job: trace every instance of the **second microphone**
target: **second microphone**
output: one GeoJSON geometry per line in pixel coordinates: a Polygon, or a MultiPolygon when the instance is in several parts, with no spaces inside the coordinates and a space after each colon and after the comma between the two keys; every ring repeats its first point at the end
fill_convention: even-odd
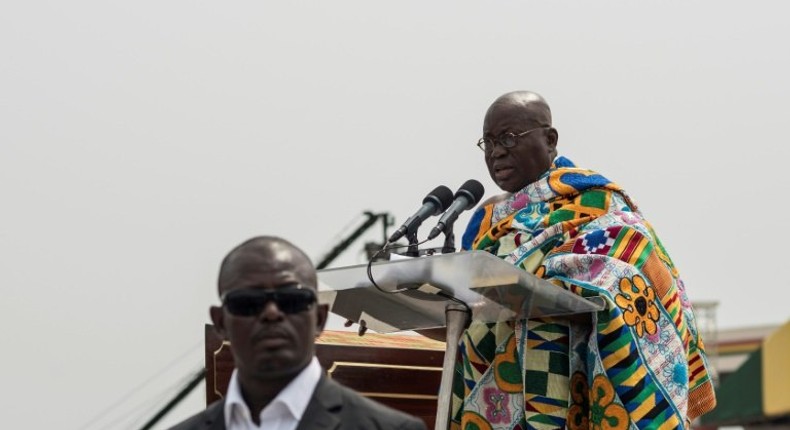
{"type": "Polygon", "coordinates": [[[448,208],[440,218],[436,226],[429,232],[428,240],[433,239],[443,232],[448,231],[459,215],[464,211],[473,208],[480,200],[484,194],[484,187],[480,182],[474,179],[470,179],[463,184],[454,195],[454,201],[448,208]]]}

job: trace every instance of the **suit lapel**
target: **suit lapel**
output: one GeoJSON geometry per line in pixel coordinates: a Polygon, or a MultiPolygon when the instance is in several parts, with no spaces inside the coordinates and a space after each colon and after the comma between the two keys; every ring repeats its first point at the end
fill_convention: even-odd
{"type": "Polygon", "coordinates": [[[342,400],[342,393],[335,383],[322,374],[321,378],[299,423],[296,430],[330,430],[338,428],[340,424],[340,419],[339,415],[343,407],[342,400]]]}

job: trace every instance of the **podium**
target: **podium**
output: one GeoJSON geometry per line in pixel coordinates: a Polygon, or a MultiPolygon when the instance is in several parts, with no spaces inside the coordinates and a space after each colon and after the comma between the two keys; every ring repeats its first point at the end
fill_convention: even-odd
{"type": "Polygon", "coordinates": [[[449,424],[454,364],[459,340],[469,320],[489,323],[531,318],[590,313],[604,309],[604,300],[598,297],[583,298],[522,270],[487,252],[481,251],[466,251],[454,253],[402,259],[343,267],[319,270],[319,302],[329,305],[331,312],[380,333],[384,333],[446,327],[446,339],[441,381],[439,388],[435,429],[447,430],[449,424]]]}

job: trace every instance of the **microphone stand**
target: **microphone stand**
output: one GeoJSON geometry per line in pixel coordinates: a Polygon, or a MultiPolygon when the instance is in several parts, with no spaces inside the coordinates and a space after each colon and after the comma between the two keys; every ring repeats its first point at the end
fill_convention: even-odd
{"type": "Polygon", "coordinates": [[[407,232],[406,236],[408,240],[409,244],[405,255],[412,257],[419,257],[419,251],[418,246],[419,242],[417,236],[417,231],[416,227],[415,229],[411,229],[407,232]]]}
{"type": "Polygon", "coordinates": [[[454,236],[453,226],[452,224],[445,227],[445,240],[441,252],[443,254],[451,253],[456,251],[454,241],[455,237],[454,236]]]}

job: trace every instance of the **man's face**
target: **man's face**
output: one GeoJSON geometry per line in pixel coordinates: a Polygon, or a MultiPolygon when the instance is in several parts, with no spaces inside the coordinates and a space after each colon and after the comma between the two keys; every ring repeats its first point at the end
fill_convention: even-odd
{"type": "MultiPolygon", "coordinates": [[[[230,306],[212,307],[211,314],[215,326],[224,339],[230,341],[236,367],[242,378],[269,379],[290,379],[305,367],[314,356],[314,339],[322,330],[326,320],[327,308],[314,303],[300,312],[286,313],[286,309],[280,309],[275,301],[268,301],[257,315],[245,316],[235,315],[229,311],[230,306]]],[[[311,266],[297,253],[286,247],[276,246],[265,254],[250,251],[238,256],[221,282],[220,289],[223,294],[236,293],[255,293],[263,290],[283,292],[299,287],[315,291],[315,276],[311,266]]]]}
{"type": "MultiPolygon", "coordinates": [[[[485,153],[485,161],[491,177],[502,190],[509,192],[515,192],[533,182],[549,169],[556,154],[557,133],[552,127],[546,127],[537,129],[521,137],[517,137],[515,146],[506,148],[499,144],[495,144],[492,150],[485,153]]],[[[506,133],[517,135],[534,128],[550,125],[540,121],[540,114],[521,104],[515,103],[502,103],[494,105],[490,108],[485,118],[483,130],[485,138],[491,138],[496,140],[506,133]]]]}

